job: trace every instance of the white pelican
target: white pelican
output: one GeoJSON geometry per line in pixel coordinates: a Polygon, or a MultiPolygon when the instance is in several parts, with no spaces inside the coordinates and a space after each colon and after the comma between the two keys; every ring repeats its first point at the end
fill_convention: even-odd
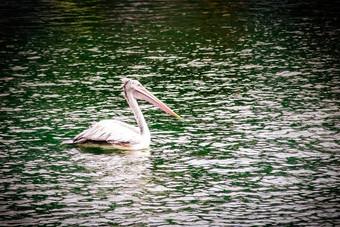
{"type": "Polygon", "coordinates": [[[128,150],[139,150],[148,148],[150,143],[150,132],[146,122],[136,99],[142,99],[151,103],[166,112],[178,118],[181,118],[162,102],[142,86],[141,83],[136,80],[123,78],[122,81],[122,86],[125,98],[134,114],[138,127],[138,128],[116,120],[103,120],[93,125],[88,129],[79,134],[73,139],[72,144],[93,145],[100,145],[109,146],[115,149],[128,150]]]}

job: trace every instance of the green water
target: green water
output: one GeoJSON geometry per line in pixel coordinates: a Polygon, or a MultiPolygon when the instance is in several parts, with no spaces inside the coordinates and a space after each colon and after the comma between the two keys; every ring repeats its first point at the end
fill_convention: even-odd
{"type": "Polygon", "coordinates": [[[340,148],[339,121],[339,5],[334,1],[213,1],[206,0],[186,1],[107,1],[48,0],[44,1],[4,1],[0,3],[0,211],[0,225],[95,226],[160,226],[164,225],[205,226],[291,225],[308,226],[329,226],[340,225],[339,172],[340,148]],[[103,119],[115,118],[135,125],[133,116],[121,92],[120,81],[123,77],[137,79],[183,118],[177,119],[142,101],[142,110],[152,133],[152,140],[149,152],[112,153],[95,150],[85,150],[61,145],[62,141],[72,138],[93,123],[103,119]]]}

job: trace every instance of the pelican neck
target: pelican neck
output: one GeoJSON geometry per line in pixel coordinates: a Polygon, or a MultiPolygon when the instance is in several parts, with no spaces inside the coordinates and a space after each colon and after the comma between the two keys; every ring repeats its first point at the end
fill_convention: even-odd
{"type": "Polygon", "coordinates": [[[149,129],[142,112],[139,106],[137,101],[133,96],[131,92],[129,92],[129,93],[125,91],[125,97],[135,117],[136,121],[141,133],[142,137],[148,137],[149,140],[150,138],[150,133],[149,129]]]}

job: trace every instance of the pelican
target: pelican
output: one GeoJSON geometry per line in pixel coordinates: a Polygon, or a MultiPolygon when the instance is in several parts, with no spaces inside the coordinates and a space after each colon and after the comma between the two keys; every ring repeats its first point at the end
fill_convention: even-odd
{"type": "Polygon", "coordinates": [[[103,120],[93,125],[89,128],[76,136],[71,143],[73,144],[88,145],[92,145],[97,144],[112,147],[113,149],[128,150],[139,150],[148,148],[150,144],[150,132],[148,126],[137,102],[138,99],[145,100],[158,107],[167,113],[179,118],[182,118],[174,112],[145,88],[141,83],[135,80],[124,78],[122,81],[122,85],[124,96],[132,111],[136,120],[138,127],[133,126],[116,120],[103,120]]]}

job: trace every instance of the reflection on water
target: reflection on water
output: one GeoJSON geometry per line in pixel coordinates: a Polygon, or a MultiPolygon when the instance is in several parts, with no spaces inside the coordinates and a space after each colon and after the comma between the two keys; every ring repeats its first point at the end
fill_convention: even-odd
{"type": "Polygon", "coordinates": [[[293,3],[274,1],[264,3],[212,1],[72,1],[54,0],[21,4],[8,1],[1,3],[0,25],[0,100],[0,154],[1,158],[0,225],[148,225],[152,226],[169,225],[217,226],[230,225],[339,225],[339,105],[339,33],[337,7],[333,2],[303,2],[293,3]],[[184,118],[176,120],[141,100],[142,109],[152,133],[152,144],[149,152],[141,151],[124,153],[82,149],[61,145],[62,141],[70,139],[94,122],[112,117],[135,125],[133,117],[121,93],[120,77],[128,77],[137,79],[184,118]]]}

